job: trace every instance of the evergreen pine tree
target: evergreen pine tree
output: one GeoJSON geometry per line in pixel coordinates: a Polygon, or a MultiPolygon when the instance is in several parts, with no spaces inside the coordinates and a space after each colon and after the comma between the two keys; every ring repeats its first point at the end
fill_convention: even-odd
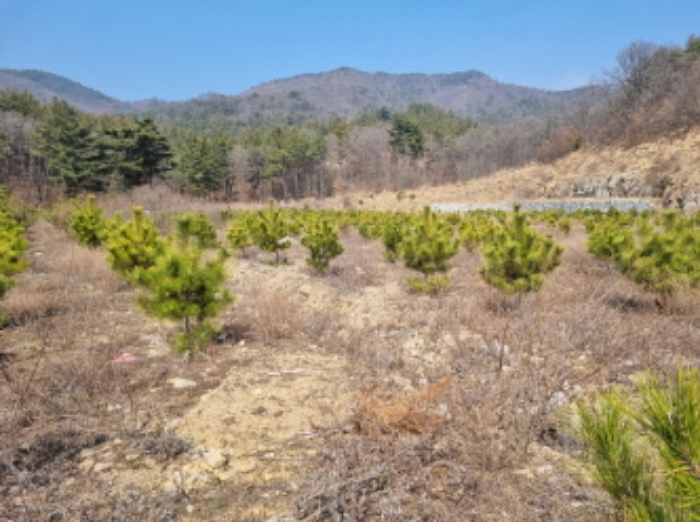
{"type": "Polygon", "coordinates": [[[107,252],[107,258],[112,268],[126,278],[130,279],[134,270],[139,269],[143,270],[151,268],[159,257],[163,255],[167,244],[165,240],[161,238],[158,231],[151,220],[145,214],[142,207],[132,207],[133,220],[115,225],[113,229],[109,232],[105,240],[105,245],[107,252]]]}
{"type": "Polygon", "coordinates": [[[77,201],[77,207],[70,216],[68,221],[68,225],[70,233],[79,243],[93,248],[101,245],[104,239],[104,232],[105,222],[102,209],[97,206],[95,195],[89,195],[86,199],[77,201]]]}
{"type": "Polygon", "coordinates": [[[544,283],[544,274],[554,269],[561,261],[562,247],[556,244],[551,237],[542,235],[528,226],[526,216],[516,208],[511,217],[506,217],[499,227],[495,228],[489,239],[482,245],[481,250],[484,260],[484,266],[480,271],[481,277],[491,285],[508,294],[538,291],[544,283]]]}
{"type": "Polygon", "coordinates": [[[398,247],[398,253],[407,268],[421,272],[424,280],[409,279],[409,285],[413,288],[420,291],[436,292],[449,284],[449,279],[442,277],[437,277],[437,273],[442,273],[448,270],[448,260],[459,252],[460,240],[455,237],[452,225],[431,211],[429,207],[425,207],[421,216],[410,226],[406,227],[401,241],[398,247]]]}
{"type": "Polygon", "coordinates": [[[150,117],[132,122],[130,121],[120,125],[109,127],[104,131],[106,148],[112,167],[115,172],[119,186],[125,189],[152,183],[155,178],[163,176],[165,172],[174,168],[173,155],[168,140],[158,130],[154,121],[150,117]]]}
{"type": "Polygon", "coordinates": [[[399,246],[404,237],[406,224],[406,216],[398,213],[384,214],[378,226],[381,231],[381,240],[385,247],[384,256],[386,261],[393,263],[399,255],[399,246]]]}
{"type": "Polygon", "coordinates": [[[307,263],[318,271],[323,272],[327,269],[331,260],[341,254],[343,250],[337,229],[331,225],[330,221],[323,216],[312,222],[308,229],[308,233],[301,239],[301,243],[309,250],[310,257],[306,259],[307,263]]]}
{"type": "Polygon", "coordinates": [[[8,213],[0,208],[0,298],[14,285],[13,276],[22,271],[27,265],[24,255],[28,245],[25,235],[25,229],[8,213]]]}
{"type": "Polygon", "coordinates": [[[289,224],[284,213],[280,210],[275,208],[274,201],[271,200],[267,209],[256,212],[251,218],[250,223],[250,227],[251,237],[254,244],[263,251],[275,254],[275,264],[279,264],[280,260],[280,252],[290,247],[291,243],[287,237],[290,232],[289,224]]]}
{"type": "Polygon", "coordinates": [[[181,322],[183,330],[174,337],[173,350],[180,353],[196,350],[206,344],[215,330],[211,320],[234,301],[234,297],[226,288],[225,257],[207,258],[207,254],[199,248],[189,248],[182,250],[167,248],[163,254],[157,257],[153,266],[147,269],[135,269],[133,280],[143,289],[143,293],[138,297],[137,302],[146,312],[157,318],[181,322]]]}
{"type": "Polygon", "coordinates": [[[632,397],[617,390],[603,392],[586,401],[579,401],[575,424],[587,451],[589,460],[593,466],[593,475],[619,508],[621,519],[635,521],[694,521],[700,519],[700,394],[700,376],[695,368],[680,367],[674,375],[665,378],[650,373],[637,380],[636,396],[632,397]]]}
{"type": "Polygon", "coordinates": [[[53,179],[62,185],[66,196],[72,197],[83,191],[98,192],[107,188],[106,177],[109,167],[104,154],[104,150],[99,141],[97,134],[83,115],[65,101],[55,99],[46,109],[44,120],[39,126],[35,134],[38,155],[44,158],[53,179]]]}
{"type": "Polygon", "coordinates": [[[217,241],[216,230],[212,222],[201,212],[191,212],[176,216],[174,220],[175,225],[174,234],[175,240],[181,248],[185,248],[193,242],[195,247],[202,249],[214,247],[217,245],[217,241]]]}
{"type": "Polygon", "coordinates": [[[240,251],[242,255],[245,255],[245,249],[253,244],[253,241],[252,241],[248,214],[235,218],[228,230],[226,235],[230,246],[236,251],[240,251]]]}

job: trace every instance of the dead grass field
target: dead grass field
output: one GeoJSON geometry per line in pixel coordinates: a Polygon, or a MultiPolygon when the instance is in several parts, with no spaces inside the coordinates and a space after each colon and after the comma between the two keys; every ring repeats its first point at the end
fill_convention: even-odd
{"type": "MultiPolygon", "coordinates": [[[[680,296],[671,308],[659,311],[654,299],[586,252],[584,227],[577,223],[569,235],[548,229],[565,248],[563,264],[548,277],[543,290],[515,306],[478,278],[479,254],[463,251],[451,262],[454,287],[434,297],[408,292],[404,267],[383,262],[382,246],[350,230],[341,236],[345,250],[325,276],[306,268],[304,248],[295,243],[288,253],[289,263],[274,267],[260,251],[229,261],[230,287],[237,301],[219,320],[223,333],[207,349],[186,360],[170,353],[166,343],[175,326],[150,319],[133,306],[134,291],[110,271],[102,252],[78,246],[50,223],[40,219],[30,229],[30,266],[0,305],[15,321],[0,334],[0,521],[124,520],[155,521],[390,520],[519,521],[532,520],[603,520],[611,509],[603,493],[593,486],[578,459],[582,450],[564,422],[569,402],[604,385],[625,384],[643,368],[670,369],[680,362],[700,365],[700,303],[695,295],[680,296]],[[124,353],[135,355],[133,362],[115,362],[124,353]]],[[[548,174],[534,168],[494,176],[490,190],[481,179],[468,186],[427,189],[399,203],[418,207],[429,202],[506,199],[519,184],[548,179],[548,174]]],[[[109,212],[141,203],[163,227],[172,213],[203,208],[216,221],[222,206],[179,200],[164,191],[153,190],[103,201],[109,212]]],[[[602,154],[599,161],[615,171],[635,169],[641,153],[616,162],[602,154]]],[[[375,208],[395,208],[396,194],[375,195],[375,208]]],[[[590,169],[590,157],[575,168],[565,160],[553,167],[566,173],[590,169]]],[[[367,195],[352,195],[354,208],[369,208],[367,195]]],[[[344,206],[341,199],[314,204],[344,206]]]]}

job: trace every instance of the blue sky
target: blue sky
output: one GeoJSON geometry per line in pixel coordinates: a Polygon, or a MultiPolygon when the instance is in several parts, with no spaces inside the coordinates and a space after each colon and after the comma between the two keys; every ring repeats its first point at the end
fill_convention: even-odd
{"type": "Polygon", "coordinates": [[[615,66],[616,53],[636,39],[660,44],[683,45],[690,34],[700,34],[700,0],[214,0],[0,0],[0,68],[39,69],[58,74],[125,101],[156,97],[168,100],[185,100],[206,92],[237,94],[260,83],[299,74],[321,72],[345,66],[367,71],[439,73],[477,69],[502,82],[553,90],[569,89],[598,79],[615,66]]]}

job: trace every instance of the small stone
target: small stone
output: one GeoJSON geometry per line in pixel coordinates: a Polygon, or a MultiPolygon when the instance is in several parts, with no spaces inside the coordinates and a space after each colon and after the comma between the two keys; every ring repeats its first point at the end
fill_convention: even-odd
{"type": "Polygon", "coordinates": [[[237,459],[231,463],[231,467],[233,472],[238,473],[245,474],[253,472],[257,469],[257,462],[253,459],[237,459]]]}
{"type": "Polygon", "coordinates": [[[562,391],[555,391],[550,398],[547,403],[547,407],[550,411],[561,407],[568,402],[568,398],[566,394],[562,391]]]}
{"type": "Polygon", "coordinates": [[[191,387],[195,387],[197,384],[196,382],[188,379],[180,378],[172,378],[167,381],[176,389],[182,389],[191,387]]]}
{"type": "Polygon", "coordinates": [[[447,405],[443,403],[441,403],[437,405],[438,415],[447,421],[451,420],[452,416],[447,405]]]}
{"type": "Polygon", "coordinates": [[[228,462],[228,456],[219,450],[213,448],[205,450],[202,454],[204,460],[211,468],[216,469],[220,469],[224,467],[228,462]]]}
{"type": "Polygon", "coordinates": [[[179,418],[175,418],[170,420],[166,423],[166,428],[170,430],[173,430],[178,427],[181,423],[181,419],[179,418]]]}
{"type": "Polygon", "coordinates": [[[102,460],[110,462],[114,462],[116,459],[116,455],[115,453],[110,451],[105,451],[107,452],[102,453],[101,458],[102,460]]]}
{"type": "Polygon", "coordinates": [[[82,471],[87,472],[91,471],[93,468],[95,464],[95,460],[92,458],[87,458],[81,462],[79,466],[82,471]]]}
{"type": "Polygon", "coordinates": [[[446,333],[442,338],[442,342],[447,346],[451,348],[455,348],[457,345],[457,343],[454,337],[450,333],[446,333]]]}
{"type": "Polygon", "coordinates": [[[91,448],[84,448],[86,449],[82,449],[80,453],[80,457],[85,458],[93,456],[95,454],[95,450],[91,448]]]}
{"type": "Polygon", "coordinates": [[[101,462],[94,465],[93,469],[96,473],[100,473],[111,470],[113,465],[112,463],[106,462],[101,462]]]}

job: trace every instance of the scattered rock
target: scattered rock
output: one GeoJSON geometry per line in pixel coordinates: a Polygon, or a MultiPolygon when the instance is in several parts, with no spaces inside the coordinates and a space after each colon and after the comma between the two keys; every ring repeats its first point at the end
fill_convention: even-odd
{"type": "Polygon", "coordinates": [[[224,467],[228,462],[228,456],[221,451],[214,448],[210,448],[202,452],[202,456],[207,465],[214,469],[220,469],[224,467]]]}
{"type": "Polygon", "coordinates": [[[95,465],[95,460],[92,458],[87,458],[81,462],[79,466],[79,467],[82,471],[87,472],[91,471],[95,465]]]}
{"type": "Polygon", "coordinates": [[[132,453],[125,455],[125,457],[124,458],[126,462],[132,462],[137,461],[140,457],[140,455],[136,453],[132,453]]]}
{"type": "Polygon", "coordinates": [[[113,466],[113,464],[109,462],[100,462],[96,464],[95,464],[93,468],[92,468],[94,472],[99,473],[105,472],[111,470],[113,466]]]}
{"type": "Polygon", "coordinates": [[[443,344],[449,348],[455,348],[457,347],[457,343],[455,339],[452,334],[448,333],[447,333],[442,336],[441,340],[443,344]]]}
{"type": "Polygon", "coordinates": [[[245,474],[253,472],[257,469],[257,464],[256,460],[248,458],[249,459],[237,459],[233,460],[230,464],[230,468],[231,474],[245,474]]]}
{"type": "Polygon", "coordinates": [[[176,389],[182,389],[191,387],[195,387],[197,384],[196,382],[188,379],[182,378],[172,378],[167,381],[176,389]]]}

